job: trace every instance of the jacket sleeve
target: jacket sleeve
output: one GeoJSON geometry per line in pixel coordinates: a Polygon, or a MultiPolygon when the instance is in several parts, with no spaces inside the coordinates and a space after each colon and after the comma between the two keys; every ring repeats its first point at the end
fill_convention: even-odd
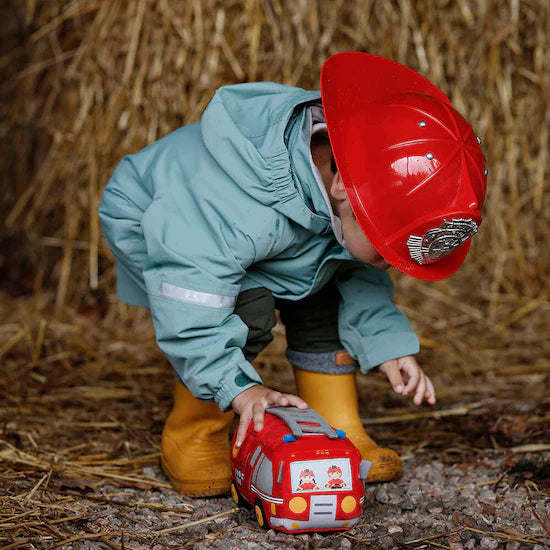
{"type": "Polygon", "coordinates": [[[388,360],[419,353],[419,342],[407,318],[393,303],[394,286],[388,273],[366,264],[353,262],[339,270],[335,280],[342,298],[339,313],[339,334],[344,347],[358,360],[362,373],[388,360]]]}
{"type": "Polygon", "coordinates": [[[197,398],[209,401],[215,400],[223,411],[227,410],[235,396],[255,384],[262,382],[252,365],[246,360],[242,352],[249,329],[233,311],[244,271],[240,260],[234,258],[233,247],[225,239],[224,231],[217,224],[215,213],[200,210],[200,205],[185,209],[185,217],[172,200],[157,197],[142,218],[142,228],[147,248],[147,260],[143,273],[158,344],[173,366],[180,380],[197,398]]]}

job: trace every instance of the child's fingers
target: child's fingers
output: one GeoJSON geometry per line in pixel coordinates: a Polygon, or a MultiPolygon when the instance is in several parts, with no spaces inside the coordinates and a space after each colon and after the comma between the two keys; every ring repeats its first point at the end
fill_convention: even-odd
{"type": "Polygon", "coordinates": [[[307,403],[304,400],[297,396],[290,394],[285,394],[287,398],[290,405],[298,407],[302,409],[304,409],[308,407],[307,403]]]}
{"type": "Polygon", "coordinates": [[[254,427],[255,431],[260,431],[263,427],[265,413],[265,409],[270,406],[274,405],[287,406],[289,403],[287,397],[278,391],[269,391],[262,399],[253,404],[253,411],[254,427]]]}
{"type": "Polygon", "coordinates": [[[425,396],[428,402],[433,406],[436,402],[435,391],[433,385],[431,381],[427,376],[426,378],[426,385],[427,387],[426,391],[425,396]]]}
{"type": "Polygon", "coordinates": [[[293,405],[303,409],[307,408],[307,404],[300,397],[290,394],[282,394],[281,392],[270,390],[264,388],[259,394],[257,389],[256,394],[253,399],[244,408],[240,416],[235,443],[237,447],[241,446],[246,434],[250,421],[253,420],[255,432],[263,429],[265,416],[265,409],[270,406],[276,405],[283,406],[293,405]]]}
{"type": "Polygon", "coordinates": [[[254,404],[252,409],[253,413],[254,429],[256,431],[260,431],[263,427],[266,403],[259,401],[254,404]]]}
{"type": "Polygon", "coordinates": [[[247,429],[251,419],[251,415],[248,413],[243,413],[240,417],[237,432],[236,441],[235,443],[236,447],[240,447],[245,438],[247,429]]]}
{"type": "Polygon", "coordinates": [[[277,391],[270,391],[265,397],[265,398],[257,402],[253,406],[253,413],[254,427],[255,431],[260,431],[263,427],[264,423],[265,411],[266,408],[273,405],[286,406],[290,405],[290,394],[283,394],[277,391]]]}
{"type": "Polygon", "coordinates": [[[271,391],[266,397],[266,406],[288,406],[290,403],[289,394],[284,394],[280,392],[276,391],[271,391]]]}
{"type": "Polygon", "coordinates": [[[407,375],[408,373],[409,378],[407,382],[403,391],[403,395],[406,395],[416,388],[421,378],[421,370],[418,368],[412,368],[407,370],[407,375]]]}
{"type": "Polygon", "coordinates": [[[387,362],[383,364],[383,371],[387,377],[396,393],[402,393],[404,386],[404,384],[400,369],[396,360],[392,360],[387,362]]]}
{"type": "Polygon", "coordinates": [[[421,404],[423,399],[426,392],[426,379],[425,375],[421,372],[420,380],[416,389],[414,400],[415,405],[419,405],[421,404]]]}

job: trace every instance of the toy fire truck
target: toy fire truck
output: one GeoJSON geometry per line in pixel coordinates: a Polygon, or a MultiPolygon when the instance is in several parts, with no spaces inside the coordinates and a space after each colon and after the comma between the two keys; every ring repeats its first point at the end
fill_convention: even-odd
{"type": "Polygon", "coordinates": [[[231,488],[233,500],[238,504],[247,504],[253,507],[260,527],[269,527],[289,533],[320,531],[343,530],[351,528],[360,518],[364,501],[364,483],[371,465],[370,461],[362,460],[359,452],[342,430],[335,430],[319,415],[311,409],[304,410],[294,407],[277,407],[267,409],[263,429],[255,433],[252,421],[244,441],[240,448],[235,447],[235,436],[232,447],[232,468],[233,482],[231,488]]]}

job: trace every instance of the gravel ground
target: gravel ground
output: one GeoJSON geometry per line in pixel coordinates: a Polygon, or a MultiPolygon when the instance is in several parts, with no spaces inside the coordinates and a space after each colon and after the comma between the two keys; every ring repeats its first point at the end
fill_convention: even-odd
{"type": "MultiPolygon", "coordinates": [[[[550,466],[548,453],[525,454],[520,458],[495,452],[488,453],[474,464],[449,466],[425,456],[404,461],[404,476],[396,482],[367,486],[365,506],[362,519],[357,526],[347,532],[293,535],[259,529],[251,510],[237,509],[230,498],[187,500],[170,490],[116,489],[107,485],[93,495],[118,500],[116,505],[88,501],[84,492],[80,501],[80,513],[88,519],[72,525],[75,535],[105,533],[111,545],[99,539],[74,541],[62,546],[87,549],[106,548],[132,548],[160,550],[165,548],[230,549],[327,548],[450,548],[454,550],[471,549],[541,550],[550,547],[550,466]],[[149,504],[152,509],[121,506],[120,502],[149,504]],[[159,512],[154,509],[159,506],[183,511],[179,518],[177,512],[159,512]],[[190,515],[183,515],[189,503],[195,511],[190,515]]],[[[166,480],[159,468],[147,467],[143,472],[147,477],[166,480]]]]}

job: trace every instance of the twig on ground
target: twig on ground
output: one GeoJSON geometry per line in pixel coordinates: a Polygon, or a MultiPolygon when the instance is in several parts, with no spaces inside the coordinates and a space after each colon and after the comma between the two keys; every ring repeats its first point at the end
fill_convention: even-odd
{"type": "Polygon", "coordinates": [[[190,522],[180,525],[153,532],[156,536],[160,536],[189,528],[198,525],[209,522],[214,520],[234,513],[239,511],[239,507],[234,507],[229,510],[224,511],[202,519],[190,522]]]}
{"type": "Polygon", "coordinates": [[[527,480],[524,484],[528,497],[531,510],[534,516],[548,536],[550,536],[550,531],[547,526],[542,520],[536,511],[535,508],[529,487],[528,486],[528,482],[527,480]]]}

